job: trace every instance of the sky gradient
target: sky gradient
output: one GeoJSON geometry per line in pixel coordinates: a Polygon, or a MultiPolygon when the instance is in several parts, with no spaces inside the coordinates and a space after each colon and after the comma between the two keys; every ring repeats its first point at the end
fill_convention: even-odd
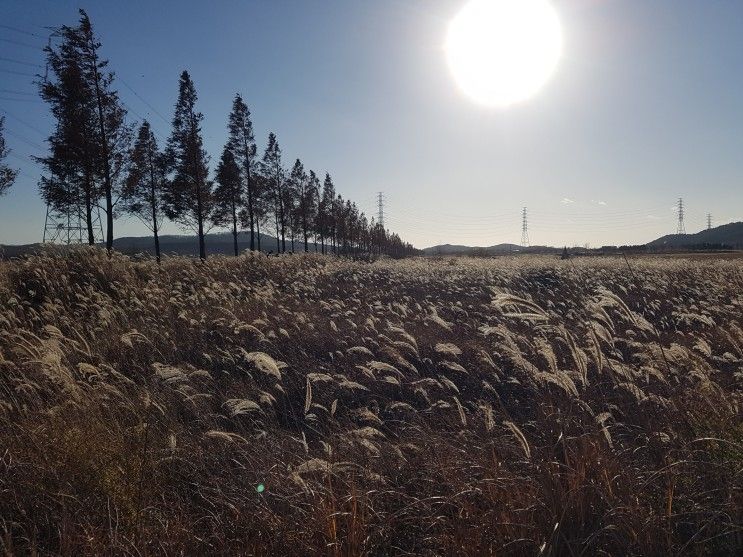
{"type": "MultiPolygon", "coordinates": [[[[441,243],[484,245],[521,241],[521,207],[528,206],[530,242],[535,245],[599,245],[643,243],[676,230],[675,199],[684,197],[687,232],[703,229],[709,212],[715,225],[743,219],[743,3],[732,0],[554,0],[563,27],[564,51],[554,76],[535,97],[505,110],[478,106],[461,93],[449,73],[443,50],[447,24],[465,0],[393,0],[223,1],[211,3],[181,0],[177,2],[95,1],[86,6],[125,103],[130,107],[129,121],[148,117],[162,144],[168,136],[180,71],[189,70],[198,90],[205,142],[213,171],[226,138],[226,122],[234,94],[240,91],[252,112],[259,152],[263,151],[269,131],[276,132],[288,168],[298,156],[310,170],[330,172],[340,194],[355,201],[369,216],[376,213],[376,191],[385,192],[387,226],[420,248],[441,243]]],[[[77,23],[77,1],[3,0],[0,9],[0,26],[0,113],[6,116],[7,144],[14,152],[7,162],[22,171],[17,183],[0,202],[0,244],[40,242],[45,212],[36,187],[40,170],[27,157],[42,154],[52,123],[47,106],[38,98],[31,74],[42,73],[46,27],[77,23]]],[[[148,233],[138,221],[123,218],[116,221],[116,237],[148,233]]],[[[171,223],[164,232],[184,232],[171,223]]]]}

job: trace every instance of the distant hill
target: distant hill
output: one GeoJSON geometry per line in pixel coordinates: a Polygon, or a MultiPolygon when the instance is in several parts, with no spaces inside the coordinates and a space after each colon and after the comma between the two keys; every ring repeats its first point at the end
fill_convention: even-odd
{"type": "MultiPolygon", "coordinates": [[[[637,252],[670,250],[743,249],[743,222],[737,222],[716,227],[693,234],[677,235],[667,235],[643,245],[631,246],[606,246],[598,249],[570,248],[571,253],[578,251],[585,254],[598,253],[614,250],[619,250],[637,252]]],[[[560,253],[563,248],[544,246],[536,246],[524,247],[513,244],[504,243],[485,247],[445,244],[428,247],[423,250],[425,255],[499,255],[511,253],[560,253]]]]}
{"type": "Polygon", "coordinates": [[[552,253],[559,250],[557,248],[542,246],[537,246],[523,247],[515,244],[505,243],[483,247],[445,244],[429,247],[422,250],[425,255],[502,255],[512,253],[552,253]]]}
{"type": "MultiPolygon", "coordinates": [[[[189,255],[198,256],[198,238],[194,235],[167,235],[160,237],[161,253],[166,254],[189,255]]],[[[154,243],[151,236],[143,237],[122,237],[114,240],[114,249],[126,254],[147,253],[154,254],[154,243]]],[[[231,233],[207,234],[205,239],[207,254],[233,254],[233,239],[231,233]]],[[[260,238],[261,252],[277,251],[276,238],[261,233],[260,238]]],[[[243,232],[238,235],[238,247],[240,251],[250,248],[250,235],[243,232]]],[[[294,251],[303,251],[304,247],[303,243],[295,240],[294,251]]],[[[291,241],[287,237],[286,244],[287,251],[291,250],[291,241]]],[[[310,243],[309,249],[314,251],[314,243],[310,243]]],[[[258,241],[256,236],[256,250],[258,241]]]]}
{"type": "MultiPolygon", "coordinates": [[[[160,239],[161,252],[165,255],[175,255],[198,256],[198,241],[195,235],[162,235],[160,239]]],[[[114,250],[129,255],[144,253],[154,255],[154,243],[151,236],[123,237],[114,240],[114,250]]],[[[233,254],[232,236],[228,233],[206,234],[206,244],[207,254],[233,254]]],[[[22,245],[0,245],[0,259],[8,259],[32,253],[41,248],[41,243],[22,245]]],[[[266,252],[271,251],[276,252],[276,238],[261,233],[260,238],[261,251],[266,252]]],[[[238,237],[238,247],[240,251],[250,249],[250,234],[240,233],[238,237]]],[[[303,242],[295,242],[294,251],[299,252],[304,250],[303,242]]],[[[315,251],[315,244],[310,242],[309,247],[311,251],[315,251]]],[[[287,238],[287,250],[291,250],[291,243],[287,238]]]]}
{"type": "Polygon", "coordinates": [[[736,222],[704,230],[694,234],[674,234],[664,236],[648,243],[647,246],[654,249],[701,249],[706,247],[713,248],[722,248],[743,249],[743,222],[736,222]]]}
{"type": "MultiPolygon", "coordinates": [[[[743,222],[737,222],[716,227],[693,234],[679,235],[667,235],[650,242],[644,246],[628,246],[635,249],[654,251],[692,249],[743,249],[743,222]]],[[[515,244],[503,243],[486,247],[445,244],[428,247],[422,250],[425,255],[503,255],[513,253],[560,253],[563,248],[544,246],[535,246],[523,247],[515,244]]],[[[198,241],[195,235],[165,235],[160,237],[161,250],[164,255],[175,255],[198,256],[198,241]]],[[[137,237],[122,237],[114,240],[114,248],[119,252],[130,255],[141,253],[155,254],[152,236],[139,236],[137,237]]],[[[206,235],[207,254],[232,254],[232,236],[228,233],[215,233],[206,235]]],[[[0,245],[0,259],[7,259],[31,253],[39,249],[42,244],[29,244],[27,245],[0,245]]],[[[265,252],[271,251],[276,252],[276,238],[261,233],[261,250],[265,252]]],[[[238,246],[241,251],[249,248],[249,235],[243,232],[238,236],[238,246]]],[[[295,241],[294,251],[299,252],[303,251],[303,242],[295,241]]],[[[310,251],[315,251],[315,243],[310,243],[309,247],[310,251]]],[[[287,238],[287,250],[291,250],[290,242],[287,238]]],[[[602,250],[586,250],[593,253],[602,250]]]]}

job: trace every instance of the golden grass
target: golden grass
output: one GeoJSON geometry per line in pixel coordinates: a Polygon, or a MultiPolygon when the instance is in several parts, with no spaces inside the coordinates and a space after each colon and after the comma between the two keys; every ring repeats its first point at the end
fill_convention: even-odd
{"type": "Polygon", "coordinates": [[[358,262],[319,256],[213,258],[205,262],[166,257],[162,266],[82,249],[64,253],[54,252],[0,265],[0,546],[7,554],[238,554],[297,555],[427,554],[458,555],[739,554],[743,546],[743,260],[632,259],[634,277],[621,259],[562,261],[546,257],[358,262]]]}

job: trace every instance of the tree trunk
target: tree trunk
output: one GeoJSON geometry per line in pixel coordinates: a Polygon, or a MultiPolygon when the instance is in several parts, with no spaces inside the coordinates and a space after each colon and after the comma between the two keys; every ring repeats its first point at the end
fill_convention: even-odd
{"type": "Polygon", "coordinates": [[[158,265],[160,265],[161,261],[161,256],[159,236],[159,232],[156,223],[153,231],[154,233],[154,240],[156,255],[156,260],[158,265]]]}
{"type": "Polygon", "coordinates": [[[234,255],[237,257],[239,255],[238,244],[237,216],[235,203],[233,201],[232,206],[233,230],[234,255]]]}
{"type": "MultiPolygon", "coordinates": [[[[277,162],[276,170],[276,191],[279,213],[279,218],[281,230],[281,252],[286,252],[285,229],[285,218],[283,202],[283,192],[281,184],[280,168],[277,162]]],[[[279,232],[278,225],[277,227],[277,241],[279,232]]]]}
{"type": "Polygon", "coordinates": [[[155,174],[154,167],[151,156],[149,158],[150,167],[151,189],[151,205],[155,251],[157,264],[160,265],[161,259],[159,239],[158,232],[157,213],[156,190],[155,174]]]}
{"type": "Polygon", "coordinates": [[[85,226],[88,230],[88,245],[95,246],[95,236],[93,233],[93,199],[91,198],[90,191],[92,187],[90,175],[90,169],[85,169],[85,226]]]}
{"type": "Polygon", "coordinates": [[[259,253],[261,250],[261,245],[260,224],[260,220],[258,219],[256,220],[257,240],[257,246],[259,253]]]}
{"type": "Polygon", "coordinates": [[[86,203],[85,211],[86,223],[88,235],[88,245],[95,245],[95,239],[93,230],[92,213],[92,202],[89,190],[85,192],[85,205],[86,203]]]}
{"type": "Polygon", "coordinates": [[[306,215],[305,215],[303,219],[303,224],[304,246],[304,250],[306,254],[309,251],[308,248],[308,225],[306,215]]]}
{"type": "Polygon", "coordinates": [[[100,82],[97,66],[97,56],[95,53],[95,47],[91,36],[89,47],[91,52],[92,62],[91,64],[93,72],[96,96],[97,108],[99,119],[99,128],[101,136],[101,142],[102,156],[104,163],[104,180],[106,204],[105,212],[107,217],[106,234],[106,249],[110,255],[112,250],[113,238],[113,201],[111,172],[108,148],[107,136],[105,127],[101,95],[100,82]]]}
{"type": "MultiPolygon", "coordinates": [[[[255,251],[255,239],[254,218],[253,195],[251,180],[250,165],[250,148],[245,139],[244,140],[245,159],[246,169],[246,178],[248,201],[248,209],[250,232],[250,250],[255,251]]],[[[260,252],[260,239],[257,246],[260,252]]]]}
{"type": "Polygon", "coordinates": [[[281,252],[280,236],[279,227],[279,215],[277,214],[273,216],[275,217],[276,236],[277,248],[277,253],[281,252]]]}
{"type": "Polygon", "coordinates": [[[203,262],[206,258],[206,254],[204,232],[204,221],[201,182],[198,170],[196,170],[196,181],[197,221],[199,245],[199,256],[203,262]]]}
{"type": "Polygon", "coordinates": [[[202,188],[198,187],[197,192],[197,219],[198,227],[199,249],[199,256],[202,261],[206,259],[205,241],[204,234],[203,219],[202,208],[201,189],[202,188]]]}
{"type": "Polygon", "coordinates": [[[195,151],[193,155],[193,176],[196,188],[196,209],[197,227],[199,243],[199,256],[203,262],[206,258],[206,254],[204,232],[204,220],[202,190],[202,179],[198,160],[201,156],[200,149],[197,148],[198,144],[197,138],[195,118],[192,107],[189,116],[190,132],[192,147],[195,151]]]}

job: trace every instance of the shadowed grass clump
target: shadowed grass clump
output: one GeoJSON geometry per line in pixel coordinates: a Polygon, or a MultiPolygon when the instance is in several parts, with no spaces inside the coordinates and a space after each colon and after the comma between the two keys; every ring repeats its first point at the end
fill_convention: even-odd
{"type": "Polygon", "coordinates": [[[49,253],[0,265],[0,546],[7,554],[331,554],[551,555],[646,554],[737,555],[743,547],[743,320],[743,266],[739,260],[636,259],[630,273],[624,260],[561,261],[546,257],[358,262],[318,256],[212,258],[205,262],[166,257],[162,265],[82,249],[49,253]]]}

